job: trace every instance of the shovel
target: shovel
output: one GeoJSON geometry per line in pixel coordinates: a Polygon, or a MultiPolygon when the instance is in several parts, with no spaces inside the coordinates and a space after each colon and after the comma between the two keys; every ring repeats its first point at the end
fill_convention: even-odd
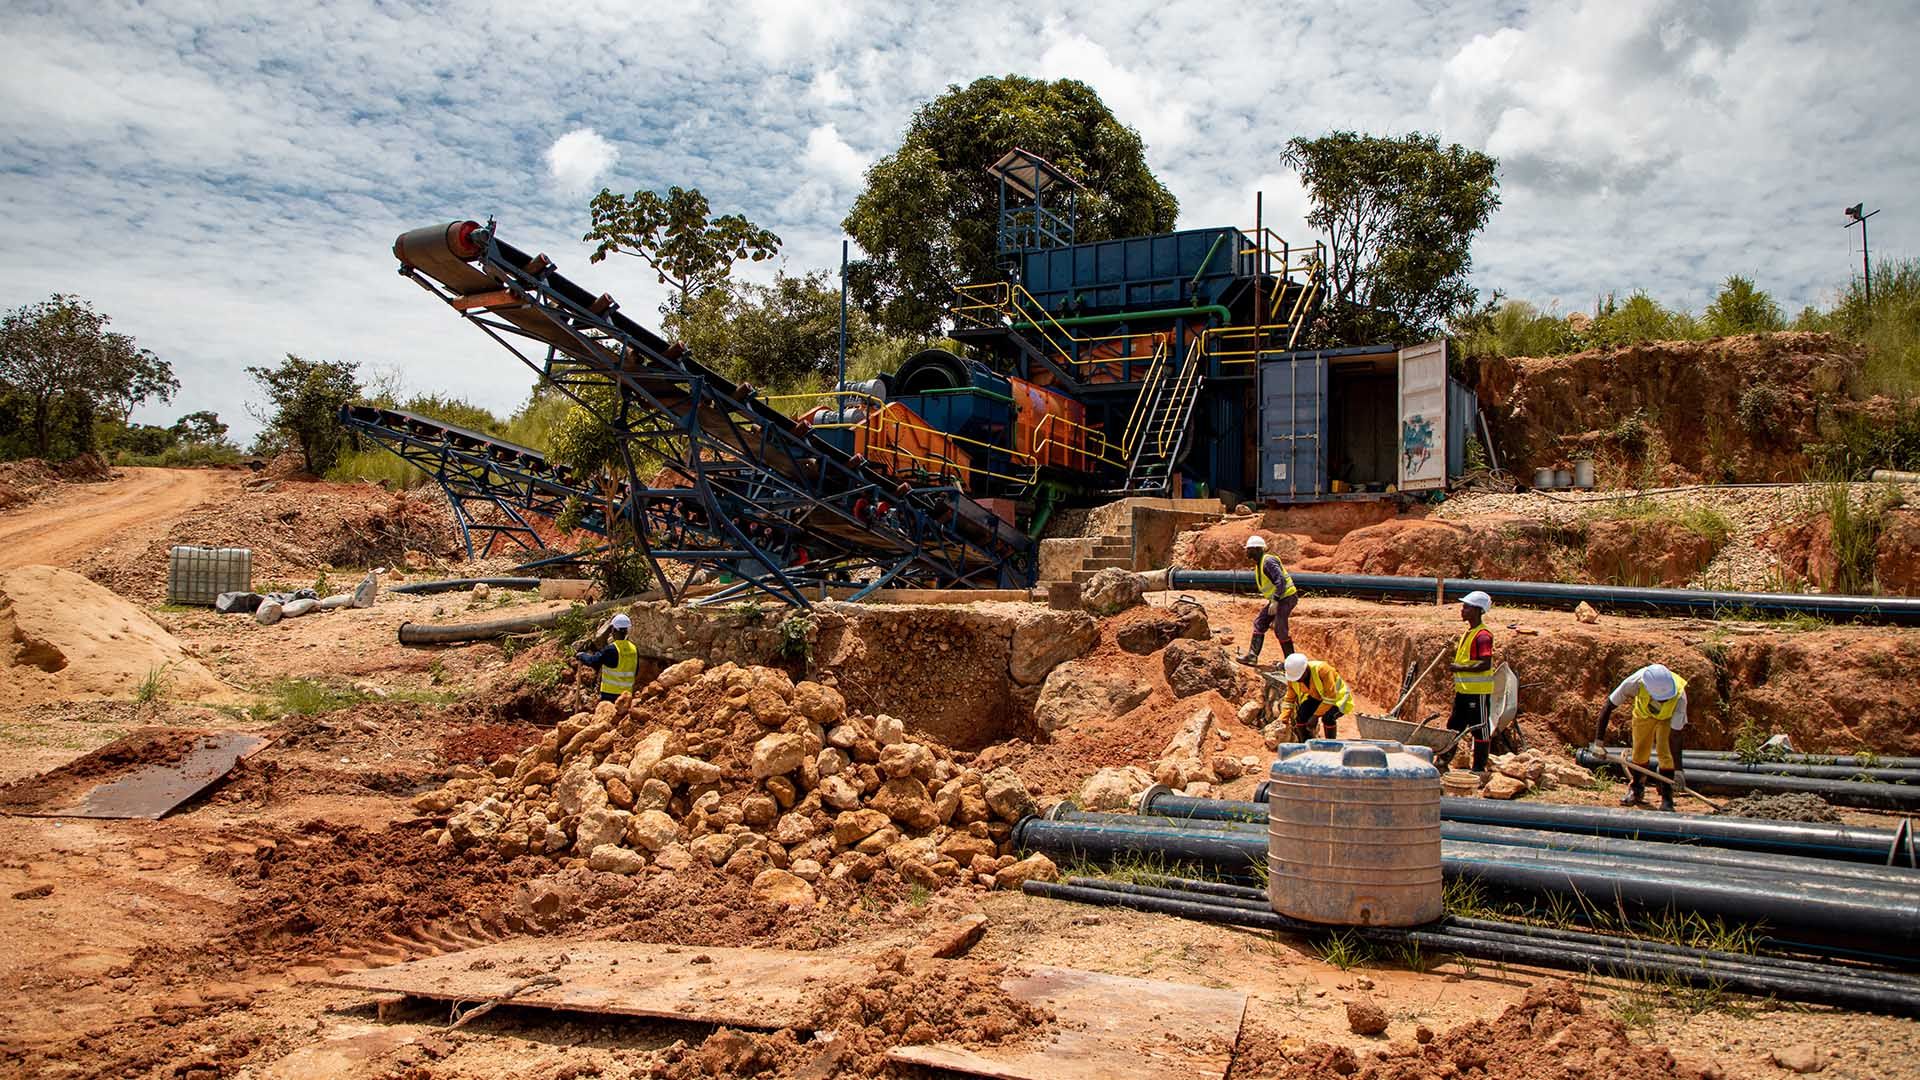
{"type": "MultiPolygon", "coordinates": [[[[1610,754],[1603,755],[1609,764],[1620,766],[1656,783],[1678,787],[1670,779],[1654,770],[1647,769],[1626,759],[1624,754],[1617,758],[1610,754]]],[[[1723,806],[1690,788],[1678,788],[1683,793],[1694,797],[1705,803],[1717,813],[1725,812],[1723,806]]]]}
{"type": "MultiPolygon", "coordinates": [[[[1414,690],[1419,684],[1448,654],[1448,650],[1443,649],[1426,668],[1408,684],[1406,690],[1389,712],[1385,715],[1390,718],[1397,718],[1398,713],[1412,694],[1414,690]]],[[[1429,716],[1421,721],[1417,728],[1424,728],[1426,723],[1433,717],[1429,716]]]]}

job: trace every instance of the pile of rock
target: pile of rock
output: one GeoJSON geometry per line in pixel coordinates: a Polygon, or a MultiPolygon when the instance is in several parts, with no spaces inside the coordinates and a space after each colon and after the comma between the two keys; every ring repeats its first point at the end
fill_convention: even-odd
{"type": "Polygon", "coordinates": [[[985,773],[961,766],[944,746],[908,740],[901,720],[852,714],[836,689],[767,668],[723,664],[709,669],[698,659],[674,664],[637,692],[568,718],[522,755],[496,760],[489,771],[471,770],[413,802],[419,812],[449,815],[439,842],[461,849],[489,848],[504,859],[528,855],[585,860],[590,869],[624,874],[684,870],[700,861],[753,880],[756,891],[772,902],[804,907],[814,902],[813,881],[864,880],[884,871],[929,888],[958,882],[1014,887],[1031,877],[1051,878],[1054,868],[1041,857],[1018,862],[1006,851],[1013,822],[1033,810],[1033,800],[1021,780],[1006,768],[985,773]]]}
{"type": "Polygon", "coordinates": [[[1594,785],[1591,771],[1572,762],[1553,758],[1534,750],[1524,750],[1513,754],[1497,755],[1489,759],[1490,769],[1480,793],[1485,797],[1500,799],[1513,799],[1536,787],[1547,791],[1562,786],[1589,788],[1594,785]]]}
{"type": "Polygon", "coordinates": [[[1217,727],[1213,710],[1201,705],[1181,726],[1170,739],[1152,770],[1153,781],[1192,797],[1213,797],[1215,784],[1233,780],[1260,767],[1259,758],[1237,756],[1223,752],[1217,744],[1228,740],[1228,733],[1217,727]]]}

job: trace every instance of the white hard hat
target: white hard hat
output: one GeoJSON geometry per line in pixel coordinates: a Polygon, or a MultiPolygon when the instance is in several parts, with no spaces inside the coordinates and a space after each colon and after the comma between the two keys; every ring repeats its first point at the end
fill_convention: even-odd
{"type": "Polygon", "coordinates": [[[1246,540],[1245,547],[1248,551],[1255,550],[1263,550],[1267,547],[1266,540],[1261,536],[1256,534],[1251,536],[1246,540]]]}
{"type": "Polygon", "coordinates": [[[631,621],[628,615],[624,613],[620,613],[613,616],[610,624],[612,629],[621,630],[625,630],[631,628],[631,621]]]}
{"type": "Polygon", "coordinates": [[[1641,673],[1642,685],[1653,700],[1662,702],[1673,699],[1678,693],[1678,687],[1673,673],[1663,665],[1653,664],[1644,668],[1641,673]]]}
{"type": "Polygon", "coordinates": [[[1489,595],[1483,591],[1475,590],[1463,596],[1461,602],[1478,608],[1483,612],[1489,611],[1492,606],[1492,601],[1489,595]]]}
{"type": "Polygon", "coordinates": [[[1297,682],[1304,678],[1308,669],[1308,659],[1304,654],[1296,652],[1286,656],[1283,662],[1283,673],[1286,680],[1290,682],[1297,682]]]}

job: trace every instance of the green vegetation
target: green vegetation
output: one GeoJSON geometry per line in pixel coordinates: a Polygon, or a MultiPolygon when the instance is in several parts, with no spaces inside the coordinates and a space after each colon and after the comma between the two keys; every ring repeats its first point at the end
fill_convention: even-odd
{"type": "Polygon", "coordinates": [[[144,705],[156,702],[162,697],[172,680],[167,670],[173,665],[170,661],[150,669],[136,687],[134,698],[136,704],[144,705]]]}
{"type": "Polygon", "coordinates": [[[648,189],[621,196],[604,189],[591,201],[592,229],[581,239],[598,244],[589,261],[597,264],[613,253],[638,257],[656,272],[659,282],[671,286],[676,295],[661,311],[685,311],[696,296],[727,281],[735,263],[742,260],[763,261],[777,256],[782,239],[736,213],[710,217],[710,203],[698,189],[672,186],[664,197],[648,189]]]}
{"type": "Polygon", "coordinates": [[[1351,345],[1420,339],[1473,308],[1477,294],[1469,283],[1472,242],[1499,204],[1497,162],[1489,155],[1457,145],[1441,146],[1437,137],[1417,132],[1394,138],[1339,131],[1316,138],[1292,138],[1281,156],[1282,163],[1298,171],[1312,201],[1306,222],[1331,243],[1326,336],[1332,344],[1351,345]]]}
{"type": "Polygon", "coordinates": [[[1725,545],[1732,531],[1732,523],[1723,513],[1713,507],[1701,505],[1677,506],[1649,497],[1643,496],[1593,505],[1583,515],[1587,521],[1607,520],[1672,521],[1705,539],[1717,549],[1725,545]]]}
{"type": "Polygon", "coordinates": [[[1849,389],[1859,398],[1880,394],[1899,400],[1920,396],[1920,259],[1883,260],[1874,267],[1872,304],[1867,304],[1863,278],[1854,278],[1832,307],[1824,311],[1809,307],[1794,320],[1793,329],[1826,331],[1861,342],[1867,350],[1867,362],[1849,389]]]}
{"type": "Polygon", "coordinates": [[[816,625],[814,618],[807,614],[794,614],[783,620],[778,627],[780,638],[779,653],[783,658],[809,666],[812,659],[812,638],[816,625]]]}
{"type": "Polygon", "coordinates": [[[1016,146],[1050,161],[1083,187],[1077,194],[1077,238],[1082,242],[1168,231],[1174,226],[1179,204],[1146,164],[1144,146],[1136,131],[1122,123],[1090,87],[1071,78],[1048,82],[1010,74],[952,87],[914,112],[900,147],[868,168],[865,185],[842,225],[868,256],[850,267],[849,286],[854,298],[883,332],[915,340],[927,340],[942,326],[956,283],[1000,280],[994,262],[998,184],[985,167],[1016,146]]]}
{"type": "Polygon", "coordinates": [[[112,445],[118,432],[127,427],[132,409],[147,400],[169,401],[180,386],[170,364],[138,345],[131,336],[109,330],[111,318],[94,310],[90,301],[72,294],[54,294],[49,299],[0,313],[0,459],[30,455],[60,461],[112,445]]]}
{"type": "Polygon", "coordinates": [[[1852,485],[1844,480],[1829,480],[1814,485],[1809,496],[1809,508],[1813,514],[1827,518],[1831,537],[1830,542],[1835,561],[1834,576],[1828,591],[1851,594],[1866,594],[1875,591],[1878,544],[1887,512],[1904,502],[1898,490],[1890,485],[1856,501],[1852,485]]]}
{"type": "Polygon", "coordinates": [[[1314,943],[1314,951],[1321,960],[1343,971],[1373,962],[1374,952],[1371,945],[1353,933],[1343,930],[1326,935],[1314,943]]]}
{"type": "Polygon", "coordinates": [[[253,366],[246,369],[266,394],[270,407],[260,418],[266,424],[256,448],[266,453],[288,445],[299,448],[307,471],[321,476],[333,467],[345,444],[345,432],[338,420],[339,409],[360,394],[356,363],[348,362],[309,361],[290,353],[274,368],[253,366]]]}
{"type": "Polygon", "coordinates": [[[565,664],[557,660],[540,660],[530,664],[524,673],[523,679],[529,685],[544,689],[552,688],[560,683],[566,672],[565,664]]]}
{"type": "MultiPolygon", "coordinates": [[[[285,716],[314,716],[343,710],[370,700],[376,700],[376,696],[353,687],[333,685],[316,680],[299,678],[286,678],[275,681],[266,688],[263,701],[252,710],[257,719],[273,719],[285,716]]],[[[457,700],[457,695],[449,692],[397,690],[388,692],[377,699],[422,704],[446,704],[457,700]]]]}

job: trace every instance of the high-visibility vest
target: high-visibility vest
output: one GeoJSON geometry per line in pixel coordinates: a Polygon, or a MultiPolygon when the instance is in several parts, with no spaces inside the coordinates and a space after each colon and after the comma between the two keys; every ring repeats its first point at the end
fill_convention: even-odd
{"type": "Polygon", "coordinates": [[[618,657],[614,665],[602,665],[599,687],[601,693],[618,695],[633,689],[637,665],[637,649],[632,642],[624,639],[616,639],[612,643],[618,657]]]}
{"type": "Polygon", "coordinates": [[[1281,580],[1277,585],[1266,573],[1266,562],[1269,556],[1263,554],[1256,562],[1254,573],[1260,594],[1267,599],[1274,599],[1277,593],[1281,598],[1296,595],[1297,589],[1289,573],[1277,557],[1273,557],[1281,567],[1281,580]]]}
{"type": "Polygon", "coordinates": [[[1309,660],[1306,678],[1287,684],[1288,705],[1296,705],[1311,699],[1332,703],[1344,713],[1352,713],[1353,701],[1350,689],[1330,663],[1323,661],[1309,660]]]}
{"type": "MultiPolygon", "coordinates": [[[[1454,671],[1454,686],[1457,694],[1490,695],[1493,691],[1493,672],[1490,667],[1484,671],[1454,671]]],[[[1483,625],[1469,626],[1457,644],[1454,659],[1455,664],[1473,664],[1472,645],[1477,635],[1484,631],[1490,635],[1492,631],[1483,625]]]]}
{"type": "Polygon", "coordinates": [[[1632,704],[1633,717],[1638,720],[1647,720],[1670,721],[1686,689],[1687,681],[1676,673],[1673,676],[1676,687],[1676,693],[1672,698],[1664,702],[1655,702],[1646,690],[1643,682],[1637,692],[1632,704]]]}

